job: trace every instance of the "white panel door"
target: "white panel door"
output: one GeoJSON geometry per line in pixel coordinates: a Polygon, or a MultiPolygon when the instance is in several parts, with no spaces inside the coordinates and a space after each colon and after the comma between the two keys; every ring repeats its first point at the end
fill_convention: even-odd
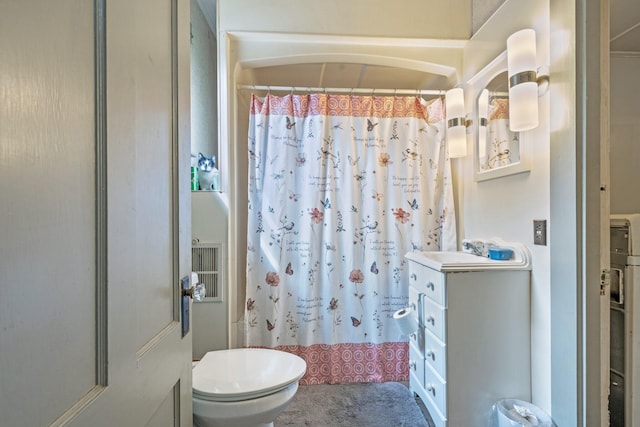
{"type": "Polygon", "coordinates": [[[190,273],[189,130],[189,2],[180,0],[108,0],[58,0],[0,0],[0,423],[4,426],[191,426],[191,334],[182,337],[179,281],[190,273]]]}

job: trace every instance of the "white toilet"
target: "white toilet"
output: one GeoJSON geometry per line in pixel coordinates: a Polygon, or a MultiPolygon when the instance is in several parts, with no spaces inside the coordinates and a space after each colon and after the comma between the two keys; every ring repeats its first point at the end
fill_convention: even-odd
{"type": "Polygon", "coordinates": [[[193,367],[193,418],[195,427],[272,427],[275,419],[288,405],[298,389],[298,382],[306,370],[306,363],[302,358],[286,352],[271,349],[242,348],[209,352],[193,367]]]}

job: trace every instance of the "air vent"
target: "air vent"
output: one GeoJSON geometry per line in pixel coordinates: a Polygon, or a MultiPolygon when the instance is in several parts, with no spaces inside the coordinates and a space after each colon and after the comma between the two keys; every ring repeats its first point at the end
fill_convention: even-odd
{"type": "Polygon", "coordinates": [[[197,273],[199,282],[204,284],[206,289],[206,296],[205,301],[223,302],[222,285],[222,272],[221,265],[222,245],[219,243],[199,243],[192,246],[192,271],[197,273]]]}

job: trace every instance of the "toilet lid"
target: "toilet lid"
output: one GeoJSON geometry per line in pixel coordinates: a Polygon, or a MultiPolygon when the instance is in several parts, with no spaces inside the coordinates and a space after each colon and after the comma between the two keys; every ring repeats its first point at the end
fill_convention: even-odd
{"type": "Polygon", "coordinates": [[[247,348],[224,350],[208,352],[196,366],[193,370],[193,396],[204,400],[217,401],[238,401],[252,399],[274,393],[299,380],[304,374],[306,370],[306,364],[303,359],[295,355],[281,351],[269,349],[247,348]]]}

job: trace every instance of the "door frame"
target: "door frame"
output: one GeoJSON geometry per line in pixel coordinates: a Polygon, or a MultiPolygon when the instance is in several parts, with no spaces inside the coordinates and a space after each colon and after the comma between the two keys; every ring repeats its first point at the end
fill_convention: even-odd
{"type": "Polygon", "coordinates": [[[552,346],[551,377],[552,414],[558,425],[599,426],[608,424],[608,287],[603,288],[605,295],[601,295],[601,272],[609,269],[608,250],[609,206],[608,131],[608,80],[609,0],[562,0],[550,2],[552,51],[551,66],[551,116],[557,123],[552,123],[550,167],[551,175],[551,292],[551,342],[552,346]],[[568,51],[572,45],[575,55],[568,51]]]}

